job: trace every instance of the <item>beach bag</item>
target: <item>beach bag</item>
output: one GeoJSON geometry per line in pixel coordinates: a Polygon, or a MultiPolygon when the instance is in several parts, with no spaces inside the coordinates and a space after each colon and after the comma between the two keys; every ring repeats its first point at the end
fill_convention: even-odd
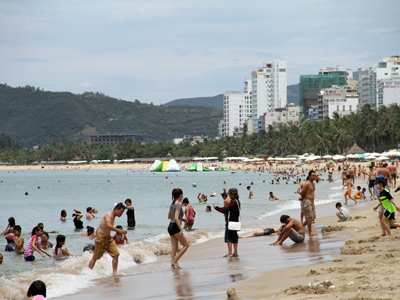
{"type": "Polygon", "coordinates": [[[228,221],[228,230],[236,231],[240,231],[241,229],[241,216],[239,203],[236,205],[238,205],[239,213],[239,218],[240,218],[239,222],[232,221],[228,221]]]}

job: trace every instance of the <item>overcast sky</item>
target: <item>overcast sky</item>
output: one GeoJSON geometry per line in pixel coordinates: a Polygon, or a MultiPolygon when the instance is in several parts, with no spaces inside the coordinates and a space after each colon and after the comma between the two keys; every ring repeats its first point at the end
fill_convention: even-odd
{"type": "Polygon", "coordinates": [[[0,82],[13,86],[34,85],[49,91],[70,91],[77,94],[87,91],[101,92],[113,97],[131,101],[138,99],[142,102],[159,104],[180,98],[216,95],[228,91],[243,89],[243,79],[264,62],[279,58],[287,61],[288,84],[297,84],[301,74],[316,74],[319,68],[338,65],[355,70],[360,67],[367,68],[382,58],[400,54],[399,0],[387,1],[338,1],[308,0],[294,1],[236,1],[232,0],[196,1],[137,1],[103,0],[69,1],[57,0],[39,1],[0,1],[0,82]]]}

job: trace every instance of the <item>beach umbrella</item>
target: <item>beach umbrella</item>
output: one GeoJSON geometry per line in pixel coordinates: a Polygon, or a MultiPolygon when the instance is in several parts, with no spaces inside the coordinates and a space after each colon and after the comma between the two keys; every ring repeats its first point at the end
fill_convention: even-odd
{"type": "Polygon", "coordinates": [[[350,154],[346,155],[346,158],[354,158],[358,155],[356,154],[350,154]]]}
{"type": "Polygon", "coordinates": [[[372,155],[368,155],[370,156],[365,157],[365,159],[376,159],[377,157],[372,155]]]}
{"type": "Polygon", "coordinates": [[[363,154],[361,154],[354,157],[356,158],[364,158],[368,157],[369,154],[367,153],[363,154]]]}
{"type": "Polygon", "coordinates": [[[381,156],[375,159],[376,161],[387,160],[390,158],[386,156],[381,156]]]}
{"type": "Polygon", "coordinates": [[[332,156],[330,155],[326,155],[321,158],[328,159],[332,158],[332,156]]]}
{"type": "Polygon", "coordinates": [[[331,158],[334,160],[341,160],[345,159],[345,156],[340,155],[336,155],[331,158]]]}

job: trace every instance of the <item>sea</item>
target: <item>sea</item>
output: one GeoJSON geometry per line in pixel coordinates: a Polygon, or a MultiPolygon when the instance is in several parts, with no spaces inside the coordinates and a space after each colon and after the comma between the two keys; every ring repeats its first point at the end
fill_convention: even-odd
{"type": "MultiPolygon", "coordinates": [[[[28,170],[0,171],[0,231],[6,230],[8,217],[14,217],[17,225],[21,226],[26,245],[30,238],[29,232],[39,223],[44,223],[44,231],[56,231],[60,233],[50,233],[50,242],[56,244],[56,235],[61,234],[67,236],[65,246],[69,252],[78,256],[63,260],[44,258],[35,252],[37,262],[25,262],[22,255],[3,251],[6,244],[4,237],[0,237],[0,252],[5,257],[0,269],[0,299],[24,299],[29,284],[39,278],[47,283],[47,299],[75,293],[94,284],[95,280],[112,275],[111,258],[106,255],[96,263],[93,271],[87,267],[92,254],[83,251],[84,246],[94,243],[86,236],[80,236],[86,229],[76,230],[72,220],[73,208],[86,214],[86,208],[90,207],[98,209],[97,219],[88,220],[83,218],[84,227],[91,226],[96,229],[104,213],[113,209],[114,203],[121,202],[130,197],[135,210],[136,228],[128,230],[127,237],[130,244],[120,247],[119,274],[123,276],[129,270],[156,263],[162,255],[170,254],[171,249],[170,240],[167,230],[169,222],[167,215],[172,200],[171,195],[173,188],[181,188],[196,211],[196,216],[193,231],[184,232],[190,244],[194,245],[203,243],[209,240],[224,237],[224,216],[216,211],[206,212],[206,205],[224,206],[220,195],[224,188],[228,189],[234,187],[238,189],[242,206],[242,233],[278,226],[280,214],[295,214],[294,217],[299,218],[300,203],[296,191],[298,185],[291,180],[286,185],[281,177],[281,184],[268,184],[278,176],[268,172],[241,171],[211,172],[180,172],[154,173],[147,170],[89,170],[28,170]],[[208,196],[208,204],[200,204],[197,198],[199,192],[208,196]],[[64,208],[68,213],[66,222],[60,221],[60,213],[64,208]],[[267,200],[271,191],[281,200],[278,201],[267,200]],[[251,186],[255,198],[249,200],[247,186],[251,186]],[[213,192],[217,193],[217,197],[209,197],[213,192]]],[[[321,181],[316,186],[316,205],[320,205],[343,200],[340,181],[333,182],[321,181]]],[[[115,220],[115,225],[122,225],[125,230],[127,226],[127,218],[125,214],[115,220]]],[[[300,177],[304,180],[306,175],[300,172],[300,177]]],[[[327,179],[327,174],[322,174],[322,178],[327,179]]],[[[51,254],[53,249],[47,249],[51,254]]]]}

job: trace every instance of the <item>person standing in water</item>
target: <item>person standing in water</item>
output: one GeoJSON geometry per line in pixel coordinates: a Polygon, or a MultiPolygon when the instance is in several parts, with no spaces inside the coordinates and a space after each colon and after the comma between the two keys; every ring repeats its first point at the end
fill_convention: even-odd
{"type": "Polygon", "coordinates": [[[249,191],[249,199],[253,199],[253,192],[250,186],[247,186],[247,190],[249,191]]]}
{"type": "Polygon", "coordinates": [[[117,247],[112,236],[110,236],[112,230],[121,234],[125,234],[128,232],[126,230],[122,230],[115,227],[114,226],[115,217],[121,217],[125,209],[125,205],[121,202],[115,204],[113,211],[107,212],[101,220],[98,228],[96,232],[95,245],[93,256],[89,263],[89,268],[92,270],[97,260],[101,258],[106,251],[113,258],[112,263],[113,270],[113,274],[116,275],[118,266],[119,252],[117,247]]]}
{"type": "Polygon", "coordinates": [[[196,212],[193,207],[189,204],[189,202],[188,198],[184,198],[182,202],[182,205],[185,206],[185,216],[187,220],[187,222],[184,227],[185,230],[191,230],[194,223],[194,219],[196,214],[196,212]]]}
{"type": "Polygon", "coordinates": [[[130,227],[132,228],[136,226],[135,218],[135,214],[131,199],[129,199],[129,198],[125,200],[125,206],[127,209],[126,216],[127,214],[127,219],[128,227],[130,227]]]}
{"type": "Polygon", "coordinates": [[[170,219],[170,223],[168,227],[168,232],[170,236],[171,240],[172,249],[171,254],[171,268],[181,269],[178,263],[179,259],[183,256],[188,249],[189,248],[189,244],[183,232],[183,229],[181,223],[182,221],[187,222],[187,220],[183,218],[182,203],[183,193],[181,189],[177,188],[172,190],[172,202],[168,214],[168,219],[170,219]],[[178,246],[178,242],[182,243],[182,248],[177,255],[178,246]]]}
{"type": "Polygon", "coordinates": [[[308,174],[308,180],[304,183],[299,199],[301,202],[302,210],[305,215],[306,223],[309,233],[309,237],[318,235],[314,231],[313,233],[312,223],[315,222],[316,216],[314,200],[315,184],[314,182],[316,177],[315,171],[311,170],[308,174]]]}

